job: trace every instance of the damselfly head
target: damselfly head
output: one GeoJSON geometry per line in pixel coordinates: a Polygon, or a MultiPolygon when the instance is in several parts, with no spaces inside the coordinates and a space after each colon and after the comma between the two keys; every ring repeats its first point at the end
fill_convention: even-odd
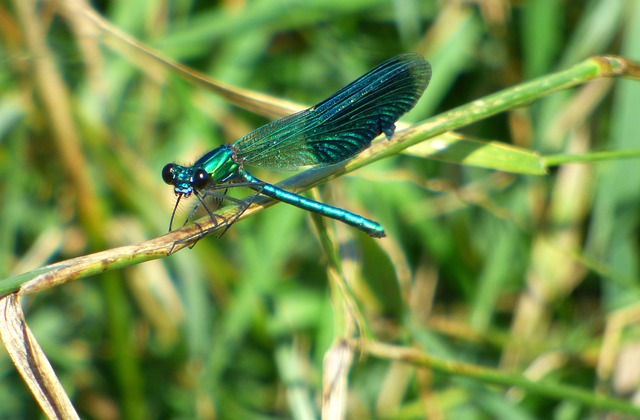
{"type": "Polygon", "coordinates": [[[175,194],[178,195],[188,197],[195,191],[204,189],[207,185],[211,175],[202,168],[186,167],[170,163],[165,166],[162,171],[162,175],[163,181],[169,185],[173,185],[175,194]]]}

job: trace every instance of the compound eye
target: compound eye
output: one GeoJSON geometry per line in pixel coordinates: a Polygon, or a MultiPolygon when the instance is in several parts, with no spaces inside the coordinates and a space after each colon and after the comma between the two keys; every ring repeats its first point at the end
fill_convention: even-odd
{"type": "Polygon", "coordinates": [[[174,164],[168,164],[163,168],[162,173],[162,178],[165,183],[171,185],[174,183],[175,177],[174,168],[174,164]]]}
{"type": "Polygon", "coordinates": [[[204,189],[207,185],[210,176],[208,172],[207,172],[203,169],[198,169],[194,174],[192,184],[195,189],[204,189]]]}

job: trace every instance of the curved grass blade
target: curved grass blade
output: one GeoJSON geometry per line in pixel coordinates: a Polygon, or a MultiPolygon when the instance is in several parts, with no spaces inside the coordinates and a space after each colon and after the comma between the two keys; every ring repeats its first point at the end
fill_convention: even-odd
{"type": "Polygon", "coordinates": [[[448,132],[407,149],[402,153],[419,157],[423,157],[440,161],[503,171],[507,172],[534,175],[545,175],[547,171],[547,166],[544,159],[536,152],[499,142],[480,140],[460,135],[452,132],[448,132]]]}

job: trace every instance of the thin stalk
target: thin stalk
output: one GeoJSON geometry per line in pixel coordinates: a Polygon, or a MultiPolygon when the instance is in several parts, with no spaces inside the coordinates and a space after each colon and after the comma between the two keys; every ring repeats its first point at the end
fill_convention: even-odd
{"type": "MultiPolygon", "coordinates": [[[[404,149],[448,131],[456,129],[518,106],[522,106],[553,92],[578,85],[600,77],[621,77],[640,79],[640,65],[621,57],[595,57],[586,60],[568,69],[498,92],[431,118],[416,126],[399,132],[391,141],[384,140],[376,142],[368,149],[345,164],[326,168],[309,170],[283,181],[278,186],[296,192],[308,189],[348,173],[373,162],[399,153],[404,149]]],[[[166,256],[226,227],[226,223],[219,223],[206,216],[195,224],[140,244],[116,248],[46,266],[27,273],[0,281],[0,296],[14,292],[31,293],[73,280],[87,277],[99,273],[166,256]]],[[[241,215],[239,219],[249,217],[254,213],[275,204],[274,200],[259,197],[250,208],[241,215]]],[[[231,220],[237,206],[228,206],[216,213],[231,220]]]]}
{"type": "Polygon", "coordinates": [[[571,400],[595,409],[612,410],[640,416],[640,408],[628,402],[582,389],[546,380],[534,381],[516,373],[508,373],[498,370],[451,360],[446,360],[431,356],[416,349],[385,344],[380,342],[368,341],[364,343],[353,341],[353,346],[362,345],[365,353],[373,357],[404,362],[419,367],[423,367],[448,374],[478,379],[483,383],[490,383],[510,387],[517,387],[523,391],[543,395],[560,400],[571,400]]]}

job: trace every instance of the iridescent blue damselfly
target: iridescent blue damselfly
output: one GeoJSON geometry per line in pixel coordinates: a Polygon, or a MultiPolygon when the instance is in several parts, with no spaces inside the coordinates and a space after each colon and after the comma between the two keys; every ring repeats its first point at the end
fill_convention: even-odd
{"type": "MultiPolygon", "coordinates": [[[[315,106],[269,123],[249,133],[234,143],[221,146],[205,154],[191,166],[183,166],[171,163],[162,168],[163,181],[174,186],[174,191],[178,198],[171,217],[170,230],[180,198],[194,194],[206,208],[205,197],[217,191],[239,186],[251,188],[260,194],[345,223],[361,230],[373,237],[380,238],[386,236],[383,227],[378,223],[351,212],[309,199],[260,180],[248,172],[244,166],[256,166],[274,170],[294,170],[303,166],[320,167],[341,163],[356,155],[369,146],[374,138],[383,133],[390,140],[394,132],[396,121],[413,107],[425,90],[431,77],[431,67],[423,57],[415,53],[406,53],[387,60],[315,106]]],[[[244,211],[250,203],[233,200],[244,203],[244,211]]]]}

